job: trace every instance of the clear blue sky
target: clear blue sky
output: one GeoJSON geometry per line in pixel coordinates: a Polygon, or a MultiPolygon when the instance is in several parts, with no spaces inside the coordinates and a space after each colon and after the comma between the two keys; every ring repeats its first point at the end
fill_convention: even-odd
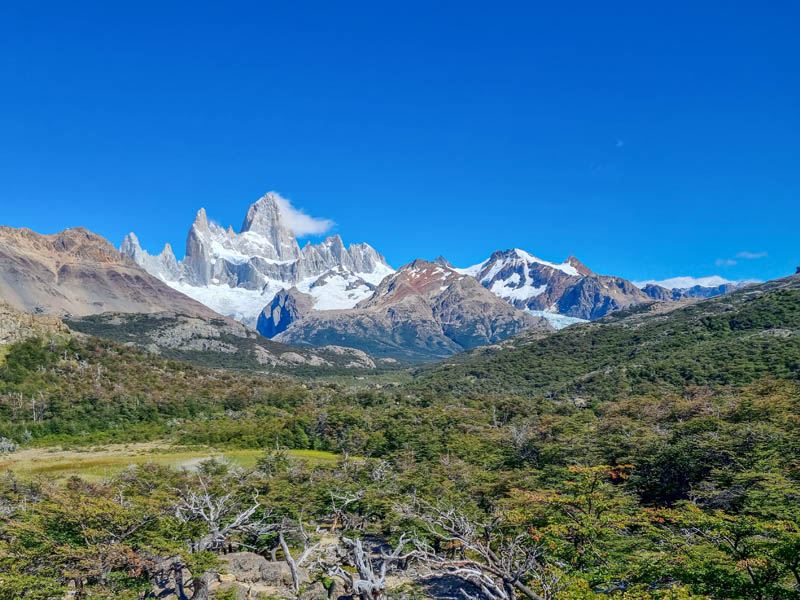
{"type": "Polygon", "coordinates": [[[362,2],[5,2],[0,9],[0,223],[48,232],[82,224],[118,243],[132,229],[152,252],[169,240],[181,256],[189,224],[202,205],[216,221],[238,227],[250,202],[275,189],[311,215],[333,219],[346,242],[368,241],[397,266],[416,257],[432,258],[441,253],[460,266],[479,262],[495,249],[519,246],[546,259],[559,260],[573,252],[595,271],[637,279],[718,273],[729,278],[769,278],[792,272],[800,260],[800,13],[797,2],[362,2]]]}

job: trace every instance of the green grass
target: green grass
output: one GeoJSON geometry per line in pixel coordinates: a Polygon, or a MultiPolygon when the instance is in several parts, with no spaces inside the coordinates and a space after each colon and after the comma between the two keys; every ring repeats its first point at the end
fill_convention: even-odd
{"type": "MultiPolygon", "coordinates": [[[[82,451],[39,448],[26,450],[8,457],[0,463],[0,471],[9,470],[19,475],[32,477],[41,476],[54,479],[60,479],[76,476],[89,480],[98,480],[109,477],[131,465],[152,463],[177,469],[190,468],[207,457],[223,457],[243,467],[253,467],[259,458],[264,454],[264,450],[229,450],[219,451],[212,448],[194,448],[190,449],[161,447],[150,444],[131,444],[126,446],[102,447],[82,451]]],[[[332,462],[338,460],[339,456],[328,452],[309,450],[287,450],[292,457],[311,463],[332,462]]]]}

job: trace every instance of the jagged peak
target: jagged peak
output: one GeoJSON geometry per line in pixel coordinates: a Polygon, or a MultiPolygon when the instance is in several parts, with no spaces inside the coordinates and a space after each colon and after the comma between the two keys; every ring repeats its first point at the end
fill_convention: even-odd
{"type": "Polygon", "coordinates": [[[402,266],[398,270],[398,272],[403,271],[407,271],[413,269],[433,269],[440,265],[438,265],[433,262],[424,259],[418,258],[413,260],[413,261],[402,266]]]}
{"type": "Polygon", "coordinates": [[[205,208],[201,208],[197,211],[195,219],[193,223],[193,228],[197,228],[207,230],[209,226],[208,224],[208,220],[205,208]]]}
{"type": "Polygon", "coordinates": [[[133,232],[129,232],[123,239],[120,246],[120,251],[124,254],[132,256],[136,252],[142,250],[137,236],[133,232]]]}
{"type": "Polygon", "coordinates": [[[323,245],[327,245],[338,246],[344,249],[344,244],[342,238],[338,233],[333,235],[329,236],[323,241],[323,245]]]}
{"type": "Polygon", "coordinates": [[[266,225],[267,228],[274,227],[280,223],[280,211],[277,192],[270,191],[253,203],[249,207],[241,228],[240,232],[251,231],[257,229],[261,229],[260,225],[266,225]]]}
{"type": "Polygon", "coordinates": [[[453,269],[454,267],[450,261],[446,259],[443,255],[439,255],[433,262],[438,265],[453,269]]]}

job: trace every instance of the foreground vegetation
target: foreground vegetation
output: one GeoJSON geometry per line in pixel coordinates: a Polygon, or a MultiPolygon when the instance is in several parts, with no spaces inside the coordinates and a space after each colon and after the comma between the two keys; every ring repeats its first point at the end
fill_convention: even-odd
{"type": "Polygon", "coordinates": [[[785,287],[698,304],[665,316],[624,315],[449,366],[463,377],[435,368],[406,385],[356,389],[337,382],[276,380],[209,370],[167,360],[99,339],[28,340],[8,347],[0,372],[0,436],[44,455],[56,443],[75,455],[105,452],[93,446],[112,443],[148,450],[150,456],[133,451],[115,468],[72,472],[85,476],[57,482],[45,472],[6,472],[0,487],[0,598],[56,599],[71,591],[78,598],[145,598],[168,594],[185,600],[237,593],[216,581],[230,550],[249,550],[293,566],[294,584],[272,595],[329,594],[377,598],[464,595],[492,600],[655,599],[800,599],[800,336],[800,295],[785,287]],[[433,583],[443,578],[452,585],[445,594],[433,583]],[[221,452],[232,461],[200,459],[221,452]]]}

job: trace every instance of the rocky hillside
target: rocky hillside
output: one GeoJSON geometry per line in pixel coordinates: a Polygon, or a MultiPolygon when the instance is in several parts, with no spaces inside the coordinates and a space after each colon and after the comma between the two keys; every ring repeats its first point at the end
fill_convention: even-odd
{"type": "Polygon", "coordinates": [[[28,314],[15,309],[6,303],[0,300],[0,345],[13,343],[32,337],[46,337],[58,333],[67,333],[69,328],[59,319],[52,316],[28,314]]]}
{"type": "Polygon", "coordinates": [[[172,289],[115,249],[106,239],[84,228],[74,228],[50,235],[41,235],[30,230],[0,227],[0,298],[19,310],[30,313],[81,316],[107,312],[151,313],[168,310],[209,318],[217,316],[211,309],[172,289]]]}
{"type": "Polygon", "coordinates": [[[529,328],[552,329],[544,319],[530,315],[509,305],[481,286],[475,279],[439,264],[418,260],[403,267],[393,275],[383,280],[371,297],[349,310],[314,311],[308,309],[309,299],[295,290],[285,293],[265,309],[260,323],[274,331],[289,323],[274,339],[292,344],[319,345],[334,343],[359,348],[375,356],[420,360],[448,356],[466,349],[498,341],[529,328]]]}
{"type": "Polygon", "coordinates": [[[312,349],[291,346],[266,339],[254,331],[231,319],[219,317],[210,319],[165,312],[153,314],[117,314],[109,313],[67,320],[67,324],[75,331],[136,346],[171,359],[187,361],[201,366],[272,373],[320,374],[329,372],[375,370],[376,362],[363,352],[357,349],[331,345],[312,349]]]}

